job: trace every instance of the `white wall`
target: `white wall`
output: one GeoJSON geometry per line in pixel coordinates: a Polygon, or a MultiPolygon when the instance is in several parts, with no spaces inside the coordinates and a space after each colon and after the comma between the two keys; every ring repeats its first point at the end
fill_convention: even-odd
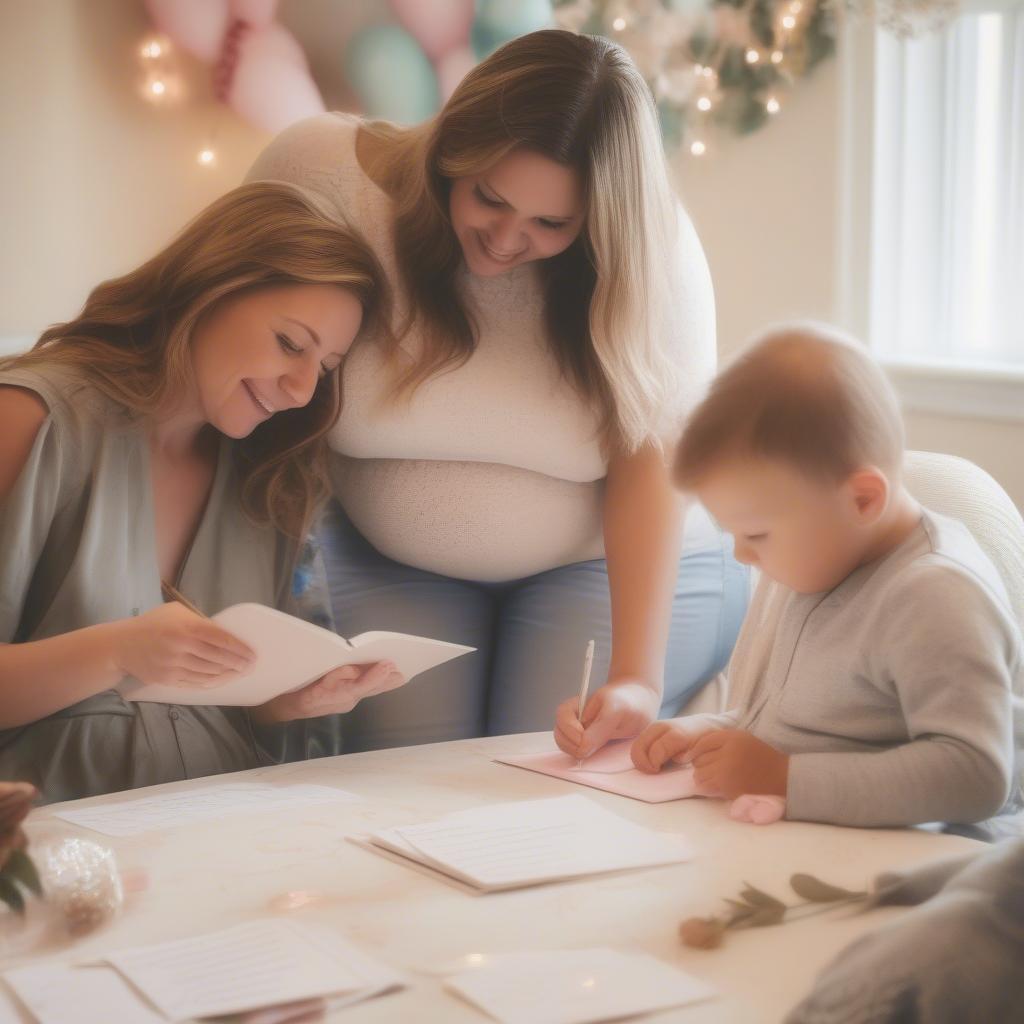
{"type": "MultiPolygon", "coordinates": [[[[136,46],[148,28],[141,0],[8,0],[0,3],[0,222],[4,227],[0,256],[0,336],[33,336],[47,324],[74,315],[92,284],[128,269],[151,254],[208,201],[238,182],[267,138],[212,102],[205,68],[185,60],[190,102],[178,109],[156,110],[137,97],[136,46]],[[218,133],[216,168],[199,167],[195,154],[213,129],[218,133]]],[[[727,140],[701,160],[677,159],[678,183],[706,247],[716,287],[721,347],[725,355],[766,323],[794,316],[836,317],[839,232],[839,80],[836,62],[828,62],[796,88],[773,123],[753,136],[727,140]]],[[[1024,508],[1024,425],[908,414],[908,432],[912,446],[962,454],[990,470],[1024,508]]],[[[307,47],[316,73],[333,103],[350,104],[340,69],[345,40],[358,25],[387,16],[383,4],[368,0],[285,0],[282,17],[307,47]]]]}
{"type": "MultiPolygon", "coordinates": [[[[701,159],[682,154],[674,160],[677,184],[704,243],[716,288],[720,351],[726,359],[749,336],[770,323],[795,316],[838,320],[840,257],[840,77],[837,61],[828,61],[795,88],[775,120],[758,133],[744,138],[728,138],[701,159]]],[[[909,447],[960,455],[981,465],[1003,485],[1019,507],[1024,510],[1024,421],[1010,422],[909,412],[905,414],[909,447]]]]}

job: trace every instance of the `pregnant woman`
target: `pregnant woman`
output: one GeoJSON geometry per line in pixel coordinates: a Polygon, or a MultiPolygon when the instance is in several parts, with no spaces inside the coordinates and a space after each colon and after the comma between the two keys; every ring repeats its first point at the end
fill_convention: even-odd
{"type": "Polygon", "coordinates": [[[330,113],[299,123],[275,138],[250,171],[249,179],[285,179],[318,191],[369,240],[385,268],[396,299],[393,330],[361,341],[345,363],[345,407],[330,437],[335,497],[321,529],[337,626],[346,635],[369,629],[401,630],[473,645],[477,652],[359,708],[335,725],[347,751],[549,728],[562,701],[574,708],[587,640],[595,639],[594,683],[584,717],[591,746],[637,733],[663,710],[673,712],[726,661],[746,604],[746,577],[701,509],[683,510],[668,483],[665,448],[708,381],[715,364],[713,292],[701,245],[669,186],[652,97],[628,54],[607,40],[553,30],[530,34],[505,45],[468,75],[436,118],[412,129],[330,113]]]}

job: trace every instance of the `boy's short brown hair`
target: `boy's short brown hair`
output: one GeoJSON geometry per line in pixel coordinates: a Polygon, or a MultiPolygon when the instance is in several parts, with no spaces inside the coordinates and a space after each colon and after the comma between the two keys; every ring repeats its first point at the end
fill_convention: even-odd
{"type": "Polygon", "coordinates": [[[767,458],[784,461],[813,477],[838,481],[862,466],[875,466],[887,473],[898,474],[903,458],[904,430],[895,394],[883,371],[855,341],[824,325],[802,323],[773,329],[758,338],[716,377],[707,396],[690,415],[675,453],[674,474],[677,485],[689,491],[712,470],[728,459],[767,458]]]}

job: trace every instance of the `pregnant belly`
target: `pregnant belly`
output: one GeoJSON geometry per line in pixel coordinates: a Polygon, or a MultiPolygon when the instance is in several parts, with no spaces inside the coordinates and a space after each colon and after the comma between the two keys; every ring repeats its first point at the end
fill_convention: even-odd
{"type": "Polygon", "coordinates": [[[602,482],[577,483],[494,463],[348,458],[333,454],[331,472],[333,490],[356,529],[381,553],[394,560],[443,575],[481,581],[502,581],[522,578],[569,563],[603,557],[601,509],[602,482]]]}

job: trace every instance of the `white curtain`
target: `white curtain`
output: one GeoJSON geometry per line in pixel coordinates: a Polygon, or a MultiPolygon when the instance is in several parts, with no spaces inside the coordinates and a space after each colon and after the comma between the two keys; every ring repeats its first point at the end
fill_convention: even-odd
{"type": "Polygon", "coordinates": [[[1024,2],[1020,0],[965,0],[963,13],[942,31],[906,41],[880,31],[876,42],[870,334],[879,355],[890,360],[1024,369],[1024,2]]]}

